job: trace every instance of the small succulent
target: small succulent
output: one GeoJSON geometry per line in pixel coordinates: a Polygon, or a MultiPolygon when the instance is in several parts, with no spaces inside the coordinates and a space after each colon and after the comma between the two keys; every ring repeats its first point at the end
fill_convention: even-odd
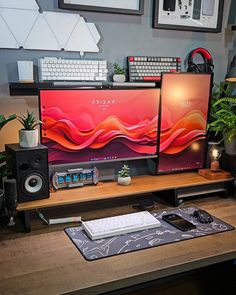
{"type": "Polygon", "coordinates": [[[125,74],[125,70],[122,68],[116,63],[114,63],[113,66],[114,70],[114,74],[119,75],[124,75],[125,74]]]}
{"type": "Polygon", "coordinates": [[[21,113],[21,115],[19,116],[17,116],[17,120],[23,125],[25,131],[26,130],[34,130],[36,126],[42,123],[41,121],[36,119],[33,112],[30,113],[27,109],[27,113],[26,115],[21,113]]]}
{"type": "Polygon", "coordinates": [[[118,176],[121,177],[129,177],[130,175],[130,169],[128,165],[123,165],[122,169],[119,171],[118,172],[118,176]]]}

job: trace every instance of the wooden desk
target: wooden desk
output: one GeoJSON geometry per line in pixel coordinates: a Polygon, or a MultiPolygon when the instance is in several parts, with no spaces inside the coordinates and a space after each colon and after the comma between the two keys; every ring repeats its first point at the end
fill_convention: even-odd
{"type": "MultiPolygon", "coordinates": [[[[10,239],[5,238],[0,244],[0,294],[22,294],[26,295],[53,294],[82,294],[86,295],[97,294],[165,277],[236,258],[236,230],[166,245],[120,255],[89,262],[85,260],[66,235],[61,228],[53,231],[53,227],[49,228],[43,225],[43,229],[40,234],[36,229],[28,234],[18,234],[10,239]]],[[[236,227],[236,199],[213,197],[193,201],[186,200],[185,206],[198,206],[236,227]]],[[[105,208],[104,212],[119,214],[133,212],[131,205],[119,208],[105,208]]],[[[85,213],[83,217],[102,214],[101,211],[85,213]]],[[[158,203],[158,209],[162,210],[164,205],[158,203]]]]}
{"type": "Polygon", "coordinates": [[[19,213],[26,232],[30,232],[31,228],[29,211],[36,209],[55,207],[72,204],[103,200],[115,198],[120,198],[129,196],[131,197],[138,194],[151,193],[159,193],[168,201],[170,201],[173,206],[177,206],[179,198],[182,198],[191,195],[197,195],[211,192],[223,192],[227,194],[228,188],[228,183],[232,182],[233,178],[229,178],[214,180],[210,180],[203,177],[194,172],[186,172],[188,173],[183,173],[163,175],[154,175],[156,176],[146,175],[133,177],[131,185],[127,186],[120,186],[115,181],[100,183],[97,185],[85,185],[87,186],[66,190],[66,189],[51,193],[50,198],[28,202],[20,203],[17,208],[18,213],[19,213]],[[165,196],[166,190],[168,192],[165,196]]]}

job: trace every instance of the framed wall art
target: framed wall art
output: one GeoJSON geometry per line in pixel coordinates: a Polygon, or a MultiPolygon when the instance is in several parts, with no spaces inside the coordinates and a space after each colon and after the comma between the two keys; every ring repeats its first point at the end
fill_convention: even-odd
{"type": "Polygon", "coordinates": [[[128,0],[130,1],[124,0],[78,0],[58,0],[59,6],[59,8],[67,9],[82,10],[88,11],[105,12],[115,13],[130,14],[134,14],[139,15],[143,14],[144,8],[144,0],[128,0]]]}
{"type": "Polygon", "coordinates": [[[184,30],[206,32],[214,32],[216,33],[221,31],[222,21],[223,12],[224,0],[153,0],[153,28],[167,29],[184,30]]]}

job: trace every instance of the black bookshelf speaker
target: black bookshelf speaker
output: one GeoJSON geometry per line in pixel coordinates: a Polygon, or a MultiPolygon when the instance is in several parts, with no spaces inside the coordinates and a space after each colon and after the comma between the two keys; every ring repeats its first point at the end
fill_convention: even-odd
{"type": "Polygon", "coordinates": [[[17,183],[17,198],[19,203],[22,202],[30,201],[47,198],[49,197],[49,183],[48,160],[48,150],[46,146],[40,145],[36,147],[32,148],[22,148],[17,144],[6,144],[5,148],[7,156],[7,167],[9,178],[15,178],[17,183]]]}

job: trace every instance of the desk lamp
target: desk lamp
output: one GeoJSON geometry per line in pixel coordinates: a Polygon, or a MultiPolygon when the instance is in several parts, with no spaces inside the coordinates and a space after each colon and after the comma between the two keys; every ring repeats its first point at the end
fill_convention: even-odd
{"type": "Polygon", "coordinates": [[[222,154],[221,148],[216,144],[213,144],[211,148],[209,150],[209,154],[211,161],[210,166],[210,170],[214,172],[220,171],[220,169],[219,160],[222,154]]]}

